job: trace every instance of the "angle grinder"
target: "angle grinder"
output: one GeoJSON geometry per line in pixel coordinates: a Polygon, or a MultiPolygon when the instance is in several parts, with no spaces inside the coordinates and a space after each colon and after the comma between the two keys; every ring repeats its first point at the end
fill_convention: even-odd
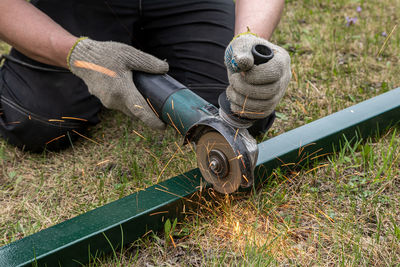
{"type": "MultiPolygon", "coordinates": [[[[256,121],[243,118],[231,111],[225,92],[220,95],[218,100],[220,107],[219,109],[191,91],[185,86],[168,75],[157,75],[138,72],[133,72],[133,78],[136,86],[153,110],[155,114],[167,124],[171,125],[179,134],[185,137],[185,143],[190,142],[195,144],[198,166],[205,180],[213,185],[214,189],[221,193],[232,193],[240,187],[246,188],[252,186],[254,179],[254,170],[258,155],[258,149],[256,140],[249,133],[247,129],[256,121]]],[[[273,51],[265,45],[254,45],[251,50],[256,65],[268,62],[273,56],[273,51]]]]}

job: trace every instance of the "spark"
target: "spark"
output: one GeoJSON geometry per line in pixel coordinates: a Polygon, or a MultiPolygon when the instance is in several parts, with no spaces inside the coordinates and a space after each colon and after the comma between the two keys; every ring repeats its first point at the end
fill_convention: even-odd
{"type": "Polygon", "coordinates": [[[308,158],[312,158],[310,157],[313,156],[313,155],[318,153],[319,152],[323,150],[323,148],[321,148],[317,150],[312,153],[308,154],[304,153],[301,158],[297,163],[298,166],[302,161],[303,161],[308,158]]]}
{"type": "Polygon", "coordinates": [[[243,155],[239,153],[239,155],[233,158],[228,160],[228,161],[237,160],[235,159],[240,159],[244,156],[243,155]]]}
{"type": "Polygon", "coordinates": [[[165,190],[169,190],[167,187],[161,184],[158,184],[158,186],[160,186],[164,188],[165,190]]]}
{"type": "Polygon", "coordinates": [[[238,234],[240,233],[240,225],[238,220],[236,223],[235,229],[234,227],[234,231],[238,234]]]}
{"type": "Polygon", "coordinates": [[[302,146],[299,148],[298,156],[300,156],[306,147],[311,146],[309,145],[314,145],[317,143],[309,143],[309,144],[302,146]]]}
{"type": "Polygon", "coordinates": [[[305,172],[304,174],[307,174],[311,172],[320,168],[322,168],[327,166],[330,164],[324,164],[319,166],[318,166],[311,169],[305,172]]]}
{"type": "Polygon", "coordinates": [[[15,122],[10,122],[6,123],[7,125],[12,124],[18,124],[22,122],[19,121],[13,121],[15,122]]]}
{"type": "MultiPolygon", "coordinates": [[[[177,115],[182,127],[183,130],[185,127],[182,121],[180,116],[179,115],[178,113],[177,115]]],[[[174,112],[175,114],[175,111],[174,112]]]]}
{"type": "Polygon", "coordinates": [[[306,80],[317,93],[321,96],[322,95],[321,91],[317,88],[317,86],[313,84],[310,80],[306,80]]]}
{"type": "Polygon", "coordinates": [[[81,134],[75,130],[72,130],[72,132],[73,132],[85,139],[86,139],[98,145],[99,145],[101,144],[97,142],[92,139],[91,139],[87,137],[82,134],[81,134]]]}
{"type": "Polygon", "coordinates": [[[159,178],[160,178],[167,167],[172,160],[172,158],[173,160],[175,156],[178,151],[178,148],[174,153],[173,155],[168,161],[162,170],[157,178],[156,184],[157,183],[159,182],[159,178]]]}
{"type": "Polygon", "coordinates": [[[167,115],[169,119],[170,120],[172,125],[181,136],[182,134],[181,133],[174,123],[170,115],[169,114],[168,112],[167,115]]]}
{"type": "Polygon", "coordinates": [[[153,233],[153,230],[149,230],[149,231],[145,233],[142,237],[143,238],[147,235],[151,233],[152,231],[153,233]]]}
{"type": "Polygon", "coordinates": [[[298,78],[294,68],[292,68],[292,70],[293,76],[296,82],[297,84],[298,82],[298,78]]]}
{"type": "Polygon", "coordinates": [[[195,150],[193,146],[189,140],[187,138],[187,143],[189,146],[192,152],[195,152],[195,150]]]}
{"type": "Polygon", "coordinates": [[[148,103],[150,107],[156,115],[158,118],[159,116],[159,114],[158,114],[153,106],[150,101],[149,98],[146,98],[146,100],[148,103]]]}
{"type": "Polygon", "coordinates": [[[171,194],[172,195],[183,199],[187,201],[195,203],[195,202],[189,199],[183,197],[179,195],[163,189],[155,187],[155,189],[165,193],[171,194]]]}
{"type": "Polygon", "coordinates": [[[108,76],[113,77],[117,77],[117,73],[111,70],[96,64],[84,61],[78,60],[77,59],[74,63],[74,66],[79,68],[83,68],[91,70],[102,73],[108,76]]]}
{"type": "Polygon", "coordinates": [[[237,112],[235,113],[242,114],[254,114],[263,115],[266,113],[264,112],[259,112],[245,111],[239,111],[241,112],[237,112]]]}
{"type": "Polygon", "coordinates": [[[97,163],[96,166],[102,165],[109,162],[111,160],[108,159],[97,163]]]}
{"type": "Polygon", "coordinates": [[[181,153],[183,156],[184,154],[184,153],[181,149],[179,145],[178,145],[176,141],[174,143],[177,147],[181,153]]]}
{"type": "Polygon", "coordinates": [[[245,163],[243,159],[243,155],[241,154],[239,150],[237,150],[237,152],[239,155],[238,154],[237,159],[240,159],[245,169],[246,169],[246,167],[245,163]]]}
{"type": "Polygon", "coordinates": [[[168,211],[159,211],[161,212],[157,212],[150,214],[148,215],[151,216],[152,216],[160,214],[165,214],[170,212],[168,211]]]}
{"type": "Polygon", "coordinates": [[[72,117],[61,117],[61,119],[65,119],[76,120],[87,122],[88,120],[87,119],[72,117]]]}
{"type": "Polygon", "coordinates": [[[134,130],[131,131],[140,137],[146,140],[146,138],[142,135],[136,131],[134,130]]]}
{"type": "Polygon", "coordinates": [[[54,138],[51,140],[45,143],[46,145],[52,142],[62,138],[66,136],[64,135],[60,135],[62,136],[59,136],[55,138],[54,138]]]}
{"type": "Polygon", "coordinates": [[[66,122],[64,120],[56,119],[48,119],[49,122],[66,122]]]}
{"type": "Polygon", "coordinates": [[[171,240],[174,247],[175,249],[176,247],[176,245],[173,238],[171,234],[169,234],[169,236],[171,240]]]}
{"type": "Polygon", "coordinates": [[[335,222],[334,219],[333,219],[321,210],[320,209],[316,207],[317,211],[320,213],[330,221],[333,223],[335,222]]]}
{"type": "Polygon", "coordinates": [[[246,167],[245,163],[242,156],[241,158],[240,156],[240,159],[245,169],[246,169],[246,167]]]}
{"type": "Polygon", "coordinates": [[[153,153],[149,150],[148,150],[145,148],[143,148],[146,152],[150,154],[157,162],[158,160],[158,158],[153,154],[155,153],[153,153]]]}
{"type": "Polygon", "coordinates": [[[308,115],[308,113],[304,106],[305,105],[303,105],[297,100],[296,99],[296,104],[300,107],[303,112],[304,113],[308,115]]]}
{"type": "Polygon", "coordinates": [[[239,131],[239,128],[237,128],[234,138],[234,140],[235,142],[239,131]]]}

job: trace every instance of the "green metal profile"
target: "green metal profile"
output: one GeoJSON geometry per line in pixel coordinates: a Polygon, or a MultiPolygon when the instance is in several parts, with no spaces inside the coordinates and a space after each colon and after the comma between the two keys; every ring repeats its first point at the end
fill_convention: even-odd
{"type": "Polygon", "coordinates": [[[270,139],[258,145],[259,149],[259,154],[255,172],[255,184],[259,183],[266,179],[272,170],[283,165],[288,166],[297,165],[301,165],[308,160],[307,155],[312,155],[312,158],[318,155],[328,154],[339,149],[341,144],[346,140],[350,142],[356,139],[363,139],[374,136],[390,127],[400,123],[400,88],[398,88],[370,99],[300,127],[270,139]]]}
{"type": "MultiPolygon", "coordinates": [[[[110,242],[114,248],[119,247],[123,238],[123,244],[133,242],[151,230],[156,231],[162,229],[166,218],[181,217],[189,209],[188,204],[196,201],[196,192],[200,191],[201,176],[198,168],[111,203],[4,246],[0,248],[0,266],[31,266],[34,261],[40,266],[78,266],[89,261],[89,255],[111,252],[110,242]]],[[[297,163],[302,156],[298,150],[309,153],[317,152],[321,154],[328,153],[338,146],[345,135],[348,140],[356,136],[363,137],[371,136],[378,130],[382,131],[400,121],[400,88],[398,88],[331,115],[268,140],[259,145],[259,154],[256,172],[256,184],[260,182],[267,177],[266,172],[285,163],[297,163]]]]}
{"type": "Polygon", "coordinates": [[[46,229],[0,248],[0,266],[30,266],[34,262],[39,266],[80,266],[80,263],[87,263],[90,255],[98,255],[103,252],[112,252],[109,241],[116,250],[123,239],[124,244],[133,242],[149,231],[161,229],[166,218],[178,217],[186,207],[184,202],[190,203],[190,197],[199,190],[201,174],[197,168],[188,172],[128,196],[46,229]]]}

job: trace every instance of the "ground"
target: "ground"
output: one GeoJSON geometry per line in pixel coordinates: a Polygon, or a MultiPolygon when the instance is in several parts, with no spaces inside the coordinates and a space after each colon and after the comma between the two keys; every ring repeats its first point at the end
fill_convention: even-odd
{"type": "MultiPolygon", "coordinates": [[[[176,266],[241,265],[245,266],[288,265],[362,265],[367,266],[396,265],[400,260],[400,217],[398,213],[400,196],[400,140],[397,128],[393,128],[379,136],[344,146],[341,152],[320,160],[311,172],[307,169],[290,173],[275,172],[275,176],[263,188],[244,195],[221,196],[204,204],[212,209],[201,210],[179,222],[175,230],[170,233],[174,242],[163,234],[150,234],[115,255],[95,259],[89,266],[163,265],[176,266]]],[[[164,133],[157,132],[116,112],[105,111],[102,115],[103,122],[92,129],[89,139],[83,138],[68,150],[58,153],[30,154],[0,141],[0,245],[6,244],[151,185],[159,181],[196,167],[195,156],[190,146],[180,147],[181,139],[170,128],[164,133]]],[[[278,117],[272,129],[263,139],[269,138],[400,86],[399,77],[400,34],[398,29],[400,0],[381,0],[361,1],[353,0],[325,1],[287,1],[282,20],[271,40],[285,47],[291,53],[293,77],[286,94],[277,109],[278,117]]],[[[0,43],[0,50],[7,51],[9,47],[0,43]]]]}

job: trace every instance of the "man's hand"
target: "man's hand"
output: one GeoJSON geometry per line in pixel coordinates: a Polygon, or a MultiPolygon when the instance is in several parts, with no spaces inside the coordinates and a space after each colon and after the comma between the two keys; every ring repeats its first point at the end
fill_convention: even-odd
{"type": "Polygon", "coordinates": [[[283,48],[273,44],[251,33],[245,33],[233,39],[226,49],[225,56],[225,64],[228,70],[229,85],[226,91],[227,97],[231,104],[231,110],[240,116],[251,119],[260,119],[269,116],[274,110],[279,101],[284,94],[291,77],[290,60],[290,56],[283,48]],[[257,44],[265,45],[272,49],[274,53],[274,57],[266,63],[258,65],[254,65],[254,59],[251,51],[252,47],[257,44]]]}
{"type": "Polygon", "coordinates": [[[169,67],[166,62],[148,54],[138,50],[131,46],[116,42],[101,42],[88,39],[80,39],[73,47],[67,60],[71,71],[85,82],[88,87],[90,93],[98,97],[105,107],[121,111],[129,116],[138,118],[154,129],[162,129],[166,126],[155,114],[137,89],[133,81],[131,70],[157,74],[163,74],[167,72],[169,67]]]}

